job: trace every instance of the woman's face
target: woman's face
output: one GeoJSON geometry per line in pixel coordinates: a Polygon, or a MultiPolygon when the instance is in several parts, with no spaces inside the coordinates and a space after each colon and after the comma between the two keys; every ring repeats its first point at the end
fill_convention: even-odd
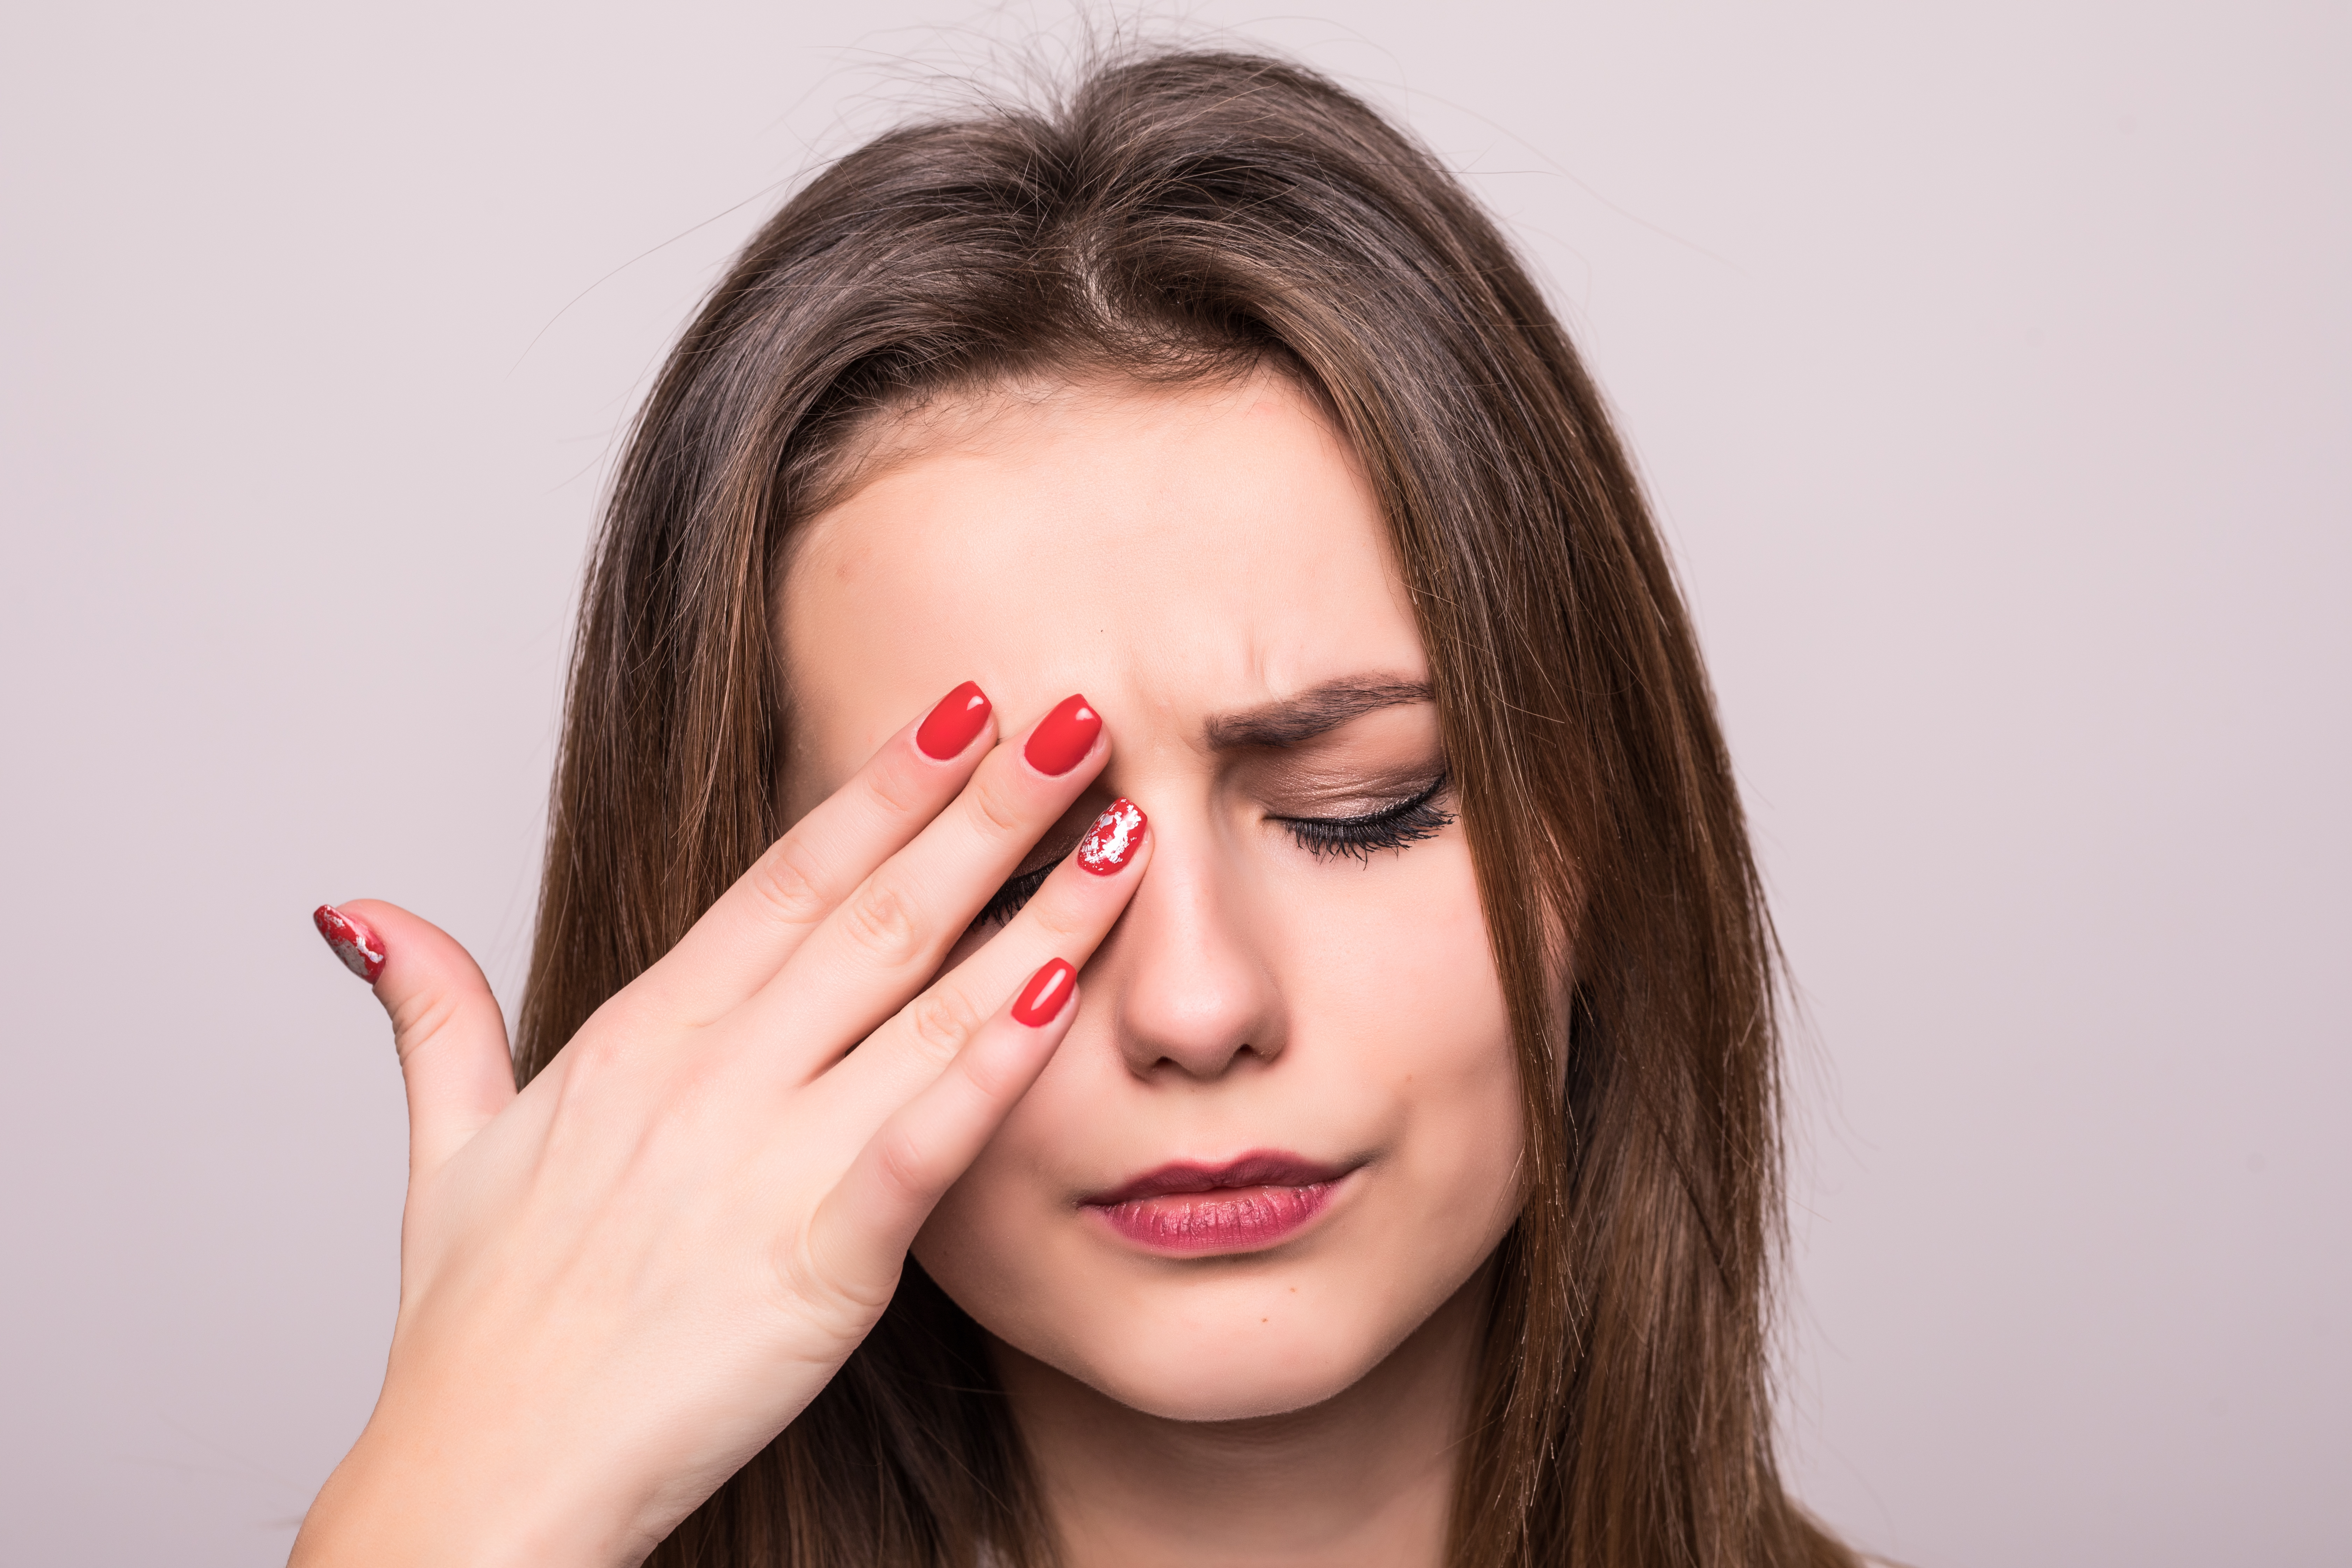
{"type": "Polygon", "coordinates": [[[1111,383],[973,398],[893,424],[860,488],[808,525],[795,548],[781,609],[795,739],[787,804],[797,815],[840,784],[894,731],[961,680],[977,679],[1015,734],[1068,693],[1084,692],[1102,715],[1115,750],[1096,788],[1029,864],[1066,856],[1096,812],[1121,794],[1148,812],[1156,847],[1132,903],[1082,974],[1081,1013],[1056,1058],[919,1235],[915,1255],[947,1292],[999,1340],[1130,1406],[1182,1420],[1224,1419],[1305,1408],[1362,1377],[1470,1279],[1517,1212],[1521,1134],[1516,1068],[1465,842],[1454,813],[1425,659],[1363,475],[1315,405],[1281,377],[1172,391],[1111,383]]]}

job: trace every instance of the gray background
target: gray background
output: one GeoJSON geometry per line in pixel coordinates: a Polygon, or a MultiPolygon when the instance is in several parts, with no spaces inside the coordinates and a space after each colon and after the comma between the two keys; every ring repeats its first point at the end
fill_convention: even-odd
{"type": "MultiPolygon", "coordinates": [[[[1796,1489],[1854,1540],[1929,1567],[2345,1563],[2352,1331],[2347,1314],[2347,632],[2352,26],[2343,5],[1331,3],[1307,18],[1216,4],[1190,14],[1334,70],[1411,121],[1516,226],[1624,418],[1696,602],[1804,1001],[1784,1405],[1796,1489]]],[[[406,901],[468,941],[510,1001],[524,951],[568,611],[603,476],[645,378],[728,253],[810,161],[880,124],[926,70],[962,68],[1066,14],[873,0],[863,5],[18,5],[0,84],[5,805],[5,1093],[0,1093],[0,1559],[9,1563],[268,1563],[370,1405],[392,1311],[404,1129],[394,1067],[373,1007],[309,931],[312,903],[369,893],[406,901]]]]}

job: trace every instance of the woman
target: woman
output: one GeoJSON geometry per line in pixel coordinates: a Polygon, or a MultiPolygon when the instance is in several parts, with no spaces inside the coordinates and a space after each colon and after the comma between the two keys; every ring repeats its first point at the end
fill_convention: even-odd
{"type": "Polygon", "coordinates": [[[410,1098],[414,1149],[399,1315],[380,1405],[305,1521],[297,1563],[1712,1564],[1850,1563],[1783,1493],[1771,1457],[1763,1322],[1777,1179],[1770,936],[1696,646],[1625,459],[1563,333],[1491,223],[1423,152],[1328,81],[1261,58],[1172,53],[1097,71],[1052,115],[1001,110],[888,134],[827,169],[755,238],[670,359],[627,451],[585,600],[530,979],[515,1049],[471,960],[433,926],[378,902],[320,910],[320,928],[391,1011],[410,1098]]]}

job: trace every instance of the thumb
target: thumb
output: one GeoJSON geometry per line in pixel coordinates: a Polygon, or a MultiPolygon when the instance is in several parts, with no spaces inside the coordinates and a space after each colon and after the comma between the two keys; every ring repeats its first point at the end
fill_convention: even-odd
{"type": "Polygon", "coordinates": [[[321,906],[313,916],[320,931],[344,963],[370,983],[391,1019],[409,1109],[412,1178],[437,1168],[502,1110],[516,1095],[503,1016],[479,968],[462,946],[437,927],[394,905],[375,900],[359,900],[346,906],[321,906]]]}

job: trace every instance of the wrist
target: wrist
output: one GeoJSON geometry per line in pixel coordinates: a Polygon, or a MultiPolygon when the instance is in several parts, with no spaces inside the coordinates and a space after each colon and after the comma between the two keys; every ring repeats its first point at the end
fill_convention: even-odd
{"type": "Polygon", "coordinates": [[[408,1568],[420,1563],[465,1563],[469,1568],[635,1568],[653,1545],[634,1527],[636,1510],[614,1510],[609,1491],[601,1500],[523,1446],[460,1444],[398,1433],[373,1421],[330,1477],[303,1520],[288,1568],[408,1568]]]}

